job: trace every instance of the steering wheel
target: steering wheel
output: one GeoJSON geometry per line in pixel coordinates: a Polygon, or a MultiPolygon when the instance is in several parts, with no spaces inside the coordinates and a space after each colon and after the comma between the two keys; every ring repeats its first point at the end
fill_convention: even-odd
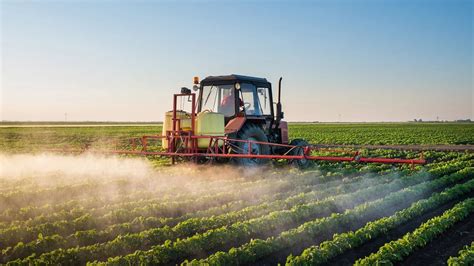
{"type": "Polygon", "coordinates": [[[245,110],[248,110],[250,108],[251,104],[252,103],[246,102],[244,102],[244,106],[245,110]]]}

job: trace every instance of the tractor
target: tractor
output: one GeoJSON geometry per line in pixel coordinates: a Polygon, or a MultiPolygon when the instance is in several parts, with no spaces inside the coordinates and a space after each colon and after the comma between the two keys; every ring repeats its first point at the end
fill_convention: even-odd
{"type": "MultiPolygon", "coordinates": [[[[278,88],[278,101],[274,102],[272,84],[264,78],[232,74],[224,76],[210,76],[199,82],[199,78],[194,78],[194,90],[198,91],[197,112],[211,112],[223,114],[225,136],[230,139],[249,140],[253,142],[233,142],[227,151],[236,154],[275,155],[281,155],[289,151],[287,147],[270,145],[266,143],[287,144],[304,147],[310,145],[303,140],[296,139],[289,143],[287,122],[283,121],[284,115],[281,102],[281,84],[282,78],[279,79],[278,88]]],[[[269,160],[265,158],[233,158],[238,165],[253,166],[264,164],[269,160]]],[[[312,161],[308,160],[293,160],[292,163],[298,163],[300,167],[308,167],[312,161]]],[[[296,155],[304,153],[301,148],[294,148],[290,154],[296,155]]],[[[185,88],[182,92],[190,92],[185,88]]]]}

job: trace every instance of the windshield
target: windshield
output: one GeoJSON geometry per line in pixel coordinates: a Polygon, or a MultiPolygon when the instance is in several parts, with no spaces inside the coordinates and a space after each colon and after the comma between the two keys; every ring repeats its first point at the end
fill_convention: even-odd
{"type": "Polygon", "coordinates": [[[210,86],[203,86],[202,90],[201,99],[201,106],[200,110],[203,111],[209,110],[208,111],[221,113],[227,117],[235,115],[235,104],[234,85],[214,85],[210,86]]]}

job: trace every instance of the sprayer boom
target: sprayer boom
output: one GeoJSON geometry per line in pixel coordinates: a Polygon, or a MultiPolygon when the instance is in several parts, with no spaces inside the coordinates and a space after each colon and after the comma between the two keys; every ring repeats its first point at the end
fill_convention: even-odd
{"type": "Polygon", "coordinates": [[[233,74],[225,76],[210,76],[200,81],[196,76],[193,80],[195,93],[185,87],[181,88],[180,93],[173,96],[173,110],[166,112],[161,135],[151,135],[132,140],[128,149],[124,149],[94,152],[151,156],[163,156],[171,158],[171,162],[175,163],[178,159],[199,162],[235,162],[240,165],[247,166],[254,166],[263,164],[271,160],[285,160],[301,168],[305,168],[315,161],[402,164],[425,164],[422,154],[419,159],[407,158],[376,158],[365,156],[359,151],[331,151],[308,143],[301,139],[294,139],[290,142],[287,122],[283,121],[284,115],[281,102],[282,78],[278,80],[278,100],[274,106],[272,84],[264,78],[253,77],[233,74]],[[188,111],[184,111],[184,107],[178,105],[185,102],[190,105],[188,111]],[[322,153],[329,156],[318,156],[322,153]]]}
{"type": "Polygon", "coordinates": [[[286,144],[282,144],[249,140],[234,139],[226,137],[214,136],[199,136],[175,134],[166,134],[165,136],[157,135],[149,135],[139,138],[131,139],[129,149],[106,150],[53,150],[61,152],[72,152],[81,153],[85,152],[111,154],[139,155],[146,156],[161,156],[171,158],[172,163],[176,163],[178,158],[187,159],[187,161],[193,161],[198,162],[204,159],[207,161],[213,161],[225,159],[237,159],[241,158],[250,159],[273,160],[286,160],[290,162],[303,161],[319,161],[342,162],[367,163],[398,164],[408,164],[413,166],[426,163],[422,153],[419,158],[411,158],[407,159],[395,158],[385,158],[363,157],[361,152],[357,150],[337,150],[320,147],[316,145],[301,146],[286,144]],[[236,147],[242,146],[238,143],[244,143],[248,146],[262,145],[267,147],[271,150],[286,150],[281,154],[258,154],[249,149],[244,153],[236,153],[236,147]],[[165,150],[157,150],[163,140],[175,145],[165,150]],[[197,142],[204,140],[209,143],[208,147],[204,149],[197,147],[197,142]],[[320,152],[331,153],[333,156],[316,156],[311,154],[320,152]]]}

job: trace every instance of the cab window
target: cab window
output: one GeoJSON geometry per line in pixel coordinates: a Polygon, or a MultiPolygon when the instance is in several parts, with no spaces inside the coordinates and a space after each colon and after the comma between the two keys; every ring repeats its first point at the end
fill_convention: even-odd
{"type": "Polygon", "coordinates": [[[200,110],[202,111],[209,110],[207,111],[222,113],[226,117],[235,116],[235,104],[234,85],[219,85],[217,86],[213,85],[211,86],[204,86],[202,90],[200,110]]]}
{"type": "Polygon", "coordinates": [[[245,111],[246,115],[261,115],[261,114],[256,95],[256,88],[253,84],[243,83],[240,90],[242,98],[243,103],[243,107],[245,111]]]}
{"type": "Polygon", "coordinates": [[[272,104],[270,99],[269,88],[257,88],[258,102],[262,115],[271,115],[271,108],[272,104]]]}

